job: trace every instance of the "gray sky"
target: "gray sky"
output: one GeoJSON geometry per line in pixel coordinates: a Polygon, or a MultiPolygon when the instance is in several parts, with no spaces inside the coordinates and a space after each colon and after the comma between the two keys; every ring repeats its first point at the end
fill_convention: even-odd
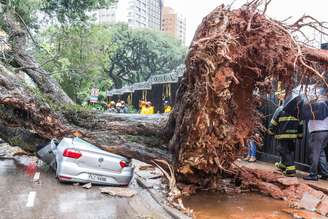
{"type": "MultiPolygon", "coordinates": [[[[310,15],[322,21],[328,21],[328,0],[273,0],[268,9],[267,15],[271,17],[276,19],[283,20],[290,16],[294,17],[294,20],[300,17],[305,14],[310,15]]],[[[164,0],[164,4],[172,7],[178,12],[184,15],[187,19],[187,38],[186,42],[188,46],[190,43],[197,27],[201,22],[203,17],[204,17],[216,7],[223,3],[228,4],[232,1],[230,0],[164,0]]],[[[247,0],[236,0],[234,7],[238,7],[247,0]]],[[[308,34],[313,36],[314,34],[311,30],[308,34]]]]}

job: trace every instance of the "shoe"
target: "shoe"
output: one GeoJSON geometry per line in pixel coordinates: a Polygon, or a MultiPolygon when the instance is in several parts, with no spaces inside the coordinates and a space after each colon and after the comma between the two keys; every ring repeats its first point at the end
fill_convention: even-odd
{"type": "Polygon", "coordinates": [[[296,176],[296,167],[294,166],[287,166],[285,171],[283,171],[283,174],[288,177],[292,177],[296,176]]]}
{"type": "Polygon", "coordinates": [[[311,175],[305,176],[302,178],[305,180],[318,181],[318,176],[317,175],[309,174],[311,175]]]}
{"type": "Polygon", "coordinates": [[[281,171],[285,171],[286,169],[286,165],[285,165],[280,161],[281,162],[276,162],[275,165],[275,167],[279,169],[281,171]]]}
{"type": "Polygon", "coordinates": [[[252,157],[247,161],[250,162],[256,162],[256,157],[252,157]]]}
{"type": "Polygon", "coordinates": [[[241,160],[245,161],[249,161],[251,157],[249,156],[246,157],[241,160]]]}

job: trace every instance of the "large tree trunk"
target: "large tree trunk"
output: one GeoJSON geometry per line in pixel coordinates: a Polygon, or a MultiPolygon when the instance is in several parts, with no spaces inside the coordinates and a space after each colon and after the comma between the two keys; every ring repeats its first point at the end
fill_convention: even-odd
{"type": "MultiPolygon", "coordinates": [[[[27,44],[26,42],[28,37],[27,34],[27,26],[25,26],[19,15],[12,11],[8,11],[0,15],[0,19],[1,19],[3,23],[2,27],[9,37],[9,42],[11,46],[11,50],[7,52],[10,57],[9,64],[13,67],[15,72],[19,74],[21,71],[26,73],[36,84],[39,90],[53,102],[59,102],[63,104],[73,104],[73,102],[68,96],[61,88],[59,84],[51,77],[49,73],[44,70],[39,64],[35,62],[34,58],[28,54],[26,50],[27,44]]],[[[1,10],[1,3],[0,8],[1,10]]]]}
{"type": "Polygon", "coordinates": [[[0,129],[1,127],[0,137],[7,141],[31,151],[35,150],[36,146],[47,141],[52,138],[62,138],[66,136],[71,136],[74,131],[79,130],[85,139],[109,151],[149,162],[153,159],[160,158],[167,160],[171,159],[167,151],[161,136],[161,132],[164,122],[162,121],[137,121],[132,118],[107,115],[95,112],[88,112],[76,106],[67,106],[59,105],[53,107],[45,102],[42,94],[35,95],[32,89],[28,88],[22,80],[4,66],[0,64],[0,129]]]}

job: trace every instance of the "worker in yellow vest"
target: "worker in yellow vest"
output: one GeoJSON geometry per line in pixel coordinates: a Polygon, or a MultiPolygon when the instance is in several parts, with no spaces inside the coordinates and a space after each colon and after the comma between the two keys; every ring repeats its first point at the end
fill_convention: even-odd
{"type": "Polygon", "coordinates": [[[140,114],[145,115],[146,115],[148,110],[147,111],[146,102],[144,101],[139,101],[140,113],[140,114]]]}
{"type": "Polygon", "coordinates": [[[150,115],[155,114],[155,109],[151,102],[149,100],[146,105],[146,110],[147,108],[146,112],[148,112],[145,114],[150,115]]]}
{"type": "Polygon", "coordinates": [[[164,113],[170,113],[172,111],[172,107],[170,106],[168,101],[165,101],[164,104],[164,113]]]}

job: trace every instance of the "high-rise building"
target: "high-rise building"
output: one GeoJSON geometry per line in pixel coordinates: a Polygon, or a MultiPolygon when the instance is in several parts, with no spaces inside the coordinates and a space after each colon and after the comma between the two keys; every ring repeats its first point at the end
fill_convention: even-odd
{"type": "Polygon", "coordinates": [[[96,20],[99,24],[111,24],[121,22],[127,23],[130,27],[137,28],[148,28],[160,31],[161,27],[161,17],[162,9],[163,5],[162,0],[119,0],[116,4],[107,9],[101,9],[97,10],[95,14],[96,20]]]}
{"type": "Polygon", "coordinates": [[[148,0],[148,27],[153,29],[156,30],[161,30],[162,12],[163,4],[163,0],[148,0]]]}
{"type": "Polygon", "coordinates": [[[161,30],[180,40],[183,44],[185,44],[186,36],[186,18],[180,14],[176,13],[174,9],[165,6],[164,8],[163,6],[162,17],[162,25],[161,30]]]}

